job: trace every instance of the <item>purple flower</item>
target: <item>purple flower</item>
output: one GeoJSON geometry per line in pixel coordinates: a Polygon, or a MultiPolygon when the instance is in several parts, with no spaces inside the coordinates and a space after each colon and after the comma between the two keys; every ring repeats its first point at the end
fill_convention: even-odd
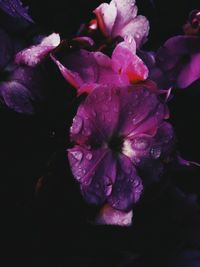
{"type": "Polygon", "coordinates": [[[101,84],[102,85],[121,86],[125,86],[142,81],[147,79],[148,75],[148,69],[141,59],[136,55],[136,48],[134,40],[126,40],[118,44],[114,50],[111,58],[101,52],[90,52],[84,49],[73,51],[69,54],[67,54],[59,61],[53,54],[52,57],[53,61],[56,63],[65,79],[73,86],[77,89],[79,95],[84,92],[89,93],[101,84]]]}
{"type": "Polygon", "coordinates": [[[2,73],[6,73],[6,79],[1,79],[0,84],[0,94],[1,100],[8,108],[13,110],[16,112],[26,114],[31,114],[35,113],[37,109],[36,107],[40,105],[44,99],[44,93],[48,85],[49,78],[47,75],[46,69],[44,65],[41,64],[43,60],[48,54],[53,49],[60,43],[60,39],[59,35],[54,33],[42,39],[40,43],[20,51],[17,46],[17,54],[15,55],[16,51],[15,44],[7,35],[4,31],[0,31],[0,39],[2,39],[2,43],[0,43],[0,48],[4,53],[0,57],[0,71],[2,69],[2,73]]]}
{"type": "Polygon", "coordinates": [[[75,178],[80,184],[81,193],[87,202],[93,204],[100,205],[108,203],[112,208],[123,211],[130,211],[134,203],[138,201],[141,195],[143,188],[142,181],[138,173],[139,167],[152,166],[156,162],[160,162],[169,156],[172,147],[173,139],[173,131],[171,126],[163,120],[168,117],[168,112],[166,106],[159,99],[156,94],[141,86],[123,88],[102,86],[93,91],[79,107],[70,130],[71,134],[71,141],[75,144],[73,148],[68,149],[68,156],[72,172],[75,178]]]}
{"type": "Polygon", "coordinates": [[[110,4],[104,3],[94,10],[95,15],[96,14],[99,26],[102,32],[106,37],[110,37],[114,38],[115,37],[120,36],[124,38],[128,37],[134,39],[138,47],[142,45],[146,40],[148,35],[149,29],[149,23],[147,19],[143,16],[137,16],[137,7],[134,0],[111,0],[110,4]]]}
{"type": "Polygon", "coordinates": [[[28,9],[27,7],[23,7],[23,3],[19,0],[0,0],[0,9],[1,9],[7,14],[15,18],[25,19],[26,20],[32,23],[34,23],[33,22],[32,18],[28,15],[28,9]]]}
{"type": "Polygon", "coordinates": [[[175,36],[166,41],[166,43],[159,49],[156,57],[156,61],[157,65],[160,70],[159,75],[157,75],[155,79],[161,81],[165,87],[173,86],[181,88],[185,88],[187,87],[200,78],[200,70],[199,66],[200,58],[200,38],[196,36],[175,36]]]}

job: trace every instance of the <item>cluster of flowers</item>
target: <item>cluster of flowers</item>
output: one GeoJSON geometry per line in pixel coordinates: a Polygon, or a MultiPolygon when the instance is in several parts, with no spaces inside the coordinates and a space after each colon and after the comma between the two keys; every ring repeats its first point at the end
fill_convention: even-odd
{"type": "MultiPolygon", "coordinates": [[[[144,16],[138,15],[135,0],[113,0],[109,3],[103,3],[94,10],[94,18],[87,24],[82,26],[73,40],[61,40],[59,34],[54,33],[46,37],[36,37],[31,47],[24,48],[24,43],[20,40],[14,40],[8,29],[0,28],[0,71],[2,78],[6,72],[7,79],[0,82],[0,95],[2,104],[19,113],[34,114],[36,103],[42,101],[45,84],[48,79],[48,71],[43,67],[44,58],[49,57],[66,80],[66,91],[70,85],[76,89],[77,96],[84,94],[85,98],[80,104],[70,130],[70,135],[72,147],[67,149],[67,155],[73,176],[80,185],[80,190],[83,197],[89,204],[97,205],[102,208],[96,222],[123,225],[130,225],[132,220],[132,207],[140,198],[146,184],[157,181],[162,175],[167,165],[174,161],[190,165],[187,161],[181,160],[175,148],[175,136],[172,126],[166,121],[169,117],[168,103],[172,88],[186,88],[200,78],[200,11],[196,10],[191,13],[188,21],[184,27],[184,34],[170,38],[157,52],[144,51],[142,48],[147,39],[149,31],[149,22],[144,16]],[[147,178],[142,177],[145,172],[147,178]]],[[[32,20],[19,0],[0,1],[0,9],[8,15],[16,19],[17,17],[29,24],[32,20]]]]}

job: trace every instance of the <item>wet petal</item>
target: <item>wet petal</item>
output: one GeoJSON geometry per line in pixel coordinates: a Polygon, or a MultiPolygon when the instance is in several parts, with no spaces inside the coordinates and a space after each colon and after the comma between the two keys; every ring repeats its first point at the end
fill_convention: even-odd
{"type": "Polygon", "coordinates": [[[0,3],[0,9],[1,9],[9,15],[16,18],[21,18],[25,19],[30,22],[32,23],[33,21],[31,17],[29,16],[27,7],[24,7],[22,2],[19,0],[8,0],[4,1],[1,0],[0,3]]]}
{"type": "Polygon", "coordinates": [[[141,195],[143,189],[142,182],[140,178],[137,174],[136,170],[133,164],[128,157],[121,154],[118,159],[117,171],[115,185],[114,183],[112,193],[108,200],[109,203],[113,208],[125,211],[129,211],[132,207],[132,205],[138,201],[141,195]]]}
{"type": "Polygon", "coordinates": [[[33,98],[31,94],[27,88],[22,84],[16,81],[11,81],[9,82],[5,82],[0,84],[0,95],[3,99],[3,101],[6,105],[9,108],[19,113],[27,114],[31,114],[34,113],[33,98]]]}
{"type": "Polygon", "coordinates": [[[104,3],[94,10],[94,12],[97,17],[99,26],[104,35],[109,36],[111,35],[113,28],[117,15],[117,9],[116,5],[114,1],[110,1],[112,2],[110,4],[104,3]]]}
{"type": "Polygon", "coordinates": [[[136,18],[132,20],[124,27],[115,31],[115,35],[118,35],[125,38],[127,36],[131,36],[135,41],[138,49],[147,39],[147,38],[149,31],[149,23],[145,16],[137,16],[136,18]]]}
{"type": "Polygon", "coordinates": [[[132,210],[128,212],[126,212],[114,209],[110,206],[107,204],[103,206],[96,220],[97,225],[98,224],[109,225],[127,226],[131,226],[132,222],[133,213],[132,210]]]}
{"type": "Polygon", "coordinates": [[[68,149],[68,156],[72,172],[77,181],[81,183],[81,191],[83,196],[89,204],[102,204],[111,193],[112,191],[112,186],[115,181],[116,173],[116,164],[111,153],[108,149],[104,149],[90,150],[80,146],[76,146],[72,149],[68,149]]]}
{"type": "Polygon", "coordinates": [[[35,66],[41,62],[44,57],[56,47],[58,46],[60,42],[60,38],[59,34],[54,33],[44,38],[40,44],[32,46],[21,51],[17,53],[15,60],[16,63],[19,64],[24,64],[32,67],[35,66]]]}
{"type": "Polygon", "coordinates": [[[115,26],[113,32],[114,35],[118,35],[118,32],[128,23],[136,17],[138,9],[135,3],[137,1],[133,0],[114,0],[115,3],[117,7],[117,18],[115,24],[115,26]]]}
{"type": "Polygon", "coordinates": [[[161,103],[156,93],[151,92],[143,87],[139,88],[134,88],[129,90],[124,90],[125,92],[120,91],[123,95],[120,101],[120,115],[118,123],[118,131],[121,135],[125,136],[129,136],[129,138],[138,134],[142,133],[144,134],[155,135],[160,122],[165,118],[166,114],[166,110],[165,105],[161,103]]]}
{"type": "Polygon", "coordinates": [[[119,111],[119,98],[116,90],[109,87],[104,86],[100,86],[94,90],[86,99],[81,105],[78,110],[77,116],[82,119],[83,123],[83,127],[78,134],[74,133],[73,129],[76,124],[72,123],[71,139],[79,143],[90,142],[91,144],[95,143],[97,145],[101,139],[101,143],[108,140],[112,135],[114,131],[118,121],[119,111]],[[86,136],[86,131],[88,133],[86,136]]]}
{"type": "Polygon", "coordinates": [[[126,74],[128,78],[130,83],[135,83],[147,79],[148,75],[148,70],[146,66],[143,62],[135,53],[136,48],[134,40],[131,39],[130,42],[126,41],[121,43],[117,46],[113,52],[112,57],[112,64],[113,68],[119,75],[124,74],[126,74]]]}

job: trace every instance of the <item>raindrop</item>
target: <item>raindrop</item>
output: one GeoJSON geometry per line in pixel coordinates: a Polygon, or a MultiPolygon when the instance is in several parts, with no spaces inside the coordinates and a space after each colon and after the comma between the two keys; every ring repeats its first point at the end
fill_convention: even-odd
{"type": "Polygon", "coordinates": [[[136,139],[135,139],[133,144],[132,147],[137,150],[143,150],[147,149],[149,145],[149,141],[147,139],[143,138],[138,138],[136,139]]]}
{"type": "Polygon", "coordinates": [[[137,119],[135,118],[134,119],[133,117],[132,122],[134,125],[137,123],[137,119]]]}
{"type": "Polygon", "coordinates": [[[158,159],[161,155],[161,147],[155,147],[151,149],[151,155],[154,159],[158,159]]]}
{"type": "Polygon", "coordinates": [[[71,152],[72,155],[76,160],[81,161],[83,157],[83,153],[80,151],[75,151],[71,152]]]}
{"type": "Polygon", "coordinates": [[[92,153],[88,153],[86,156],[86,158],[87,160],[91,160],[93,156],[92,153]]]}
{"type": "Polygon", "coordinates": [[[73,120],[73,123],[71,127],[71,133],[74,134],[78,134],[81,130],[83,125],[83,121],[81,117],[80,116],[76,116],[73,120]]]}

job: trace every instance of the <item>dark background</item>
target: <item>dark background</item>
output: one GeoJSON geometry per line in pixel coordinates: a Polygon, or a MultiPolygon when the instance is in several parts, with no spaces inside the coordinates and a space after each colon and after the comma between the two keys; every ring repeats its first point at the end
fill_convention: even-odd
{"type": "MultiPolygon", "coordinates": [[[[68,127],[77,107],[70,106],[70,101],[73,97],[73,92],[68,95],[65,82],[58,72],[49,91],[49,96],[42,113],[32,116],[23,116],[7,110],[0,110],[0,143],[1,217],[1,239],[3,246],[3,266],[52,267],[68,267],[113,266],[117,267],[140,266],[184,266],[175,263],[179,254],[187,250],[200,249],[200,239],[199,212],[194,202],[195,194],[200,195],[200,170],[196,168],[184,169],[171,174],[171,180],[154,185],[146,191],[141,203],[136,207],[134,215],[135,219],[133,227],[122,229],[117,227],[99,226],[93,225],[93,216],[97,210],[87,206],[81,198],[78,187],[75,183],[70,172],[65,151],[68,144],[68,127]],[[39,178],[41,182],[40,191],[36,191],[39,178]],[[183,193],[177,191],[176,186],[181,189],[183,193]]],[[[103,1],[84,0],[80,2],[74,1],[49,0],[35,1],[22,1],[30,7],[30,13],[36,23],[35,32],[49,33],[53,31],[60,32],[63,38],[68,38],[75,34],[80,24],[88,21],[92,16],[91,11],[103,1]]],[[[175,129],[177,137],[177,146],[184,158],[195,161],[200,162],[200,103],[200,84],[196,83],[189,88],[174,92],[175,96],[170,103],[171,116],[170,120],[175,129]]],[[[183,0],[169,1],[157,0],[153,1],[143,0],[138,0],[139,14],[143,14],[149,19],[151,26],[149,41],[145,46],[146,50],[156,49],[166,40],[170,37],[182,33],[182,27],[190,11],[195,8],[200,8],[199,1],[189,1],[183,0]]]]}

